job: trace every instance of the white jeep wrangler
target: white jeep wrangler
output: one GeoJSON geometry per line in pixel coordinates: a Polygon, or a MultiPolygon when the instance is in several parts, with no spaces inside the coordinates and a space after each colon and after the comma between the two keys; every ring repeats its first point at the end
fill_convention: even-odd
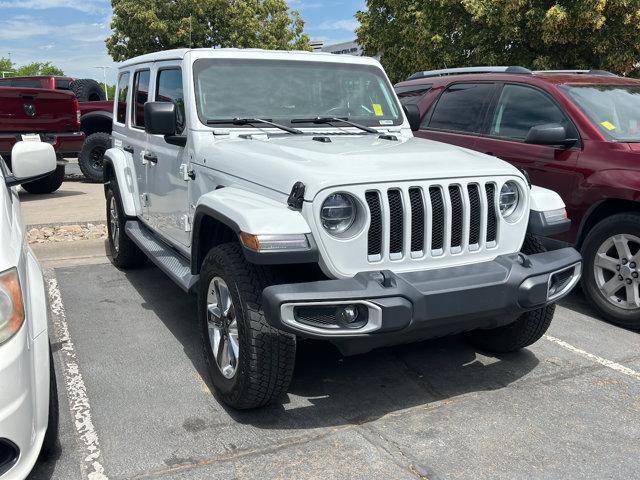
{"type": "Polygon", "coordinates": [[[198,292],[198,314],[212,384],[223,401],[238,409],[265,405],[286,392],[293,373],[297,338],[329,339],[345,354],[364,352],[373,348],[464,332],[481,348],[501,353],[534,344],[548,328],[554,312],[554,302],[568,293],[580,277],[581,257],[572,247],[546,252],[536,236],[555,234],[568,227],[563,201],[554,192],[532,186],[520,171],[499,159],[457,147],[414,138],[416,111],[402,109],[384,70],[374,59],[316,53],[226,49],[183,49],[144,55],[125,62],[119,70],[112,147],[104,156],[109,237],[114,265],[123,268],[135,267],[149,258],[184,290],[198,292]]]}

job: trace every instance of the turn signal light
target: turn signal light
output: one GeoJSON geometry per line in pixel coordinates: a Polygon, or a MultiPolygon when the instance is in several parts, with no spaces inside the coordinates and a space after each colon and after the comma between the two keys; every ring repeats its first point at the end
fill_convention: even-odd
{"type": "Polygon", "coordinates": [[[21,288],[17,271],[14,267],[0,274],[0,344],[4,343],[16,334],[24,322],[25,314],[21,288]]]}
{"type": "Polygon", "coordinates": [[[310,248],[309,242],[305,234],[291,234],[269,235],[257,235],[241,232],[240,235],[240,240],[245,247],[256,252],[292,250],[306,250],[310,248]]]}

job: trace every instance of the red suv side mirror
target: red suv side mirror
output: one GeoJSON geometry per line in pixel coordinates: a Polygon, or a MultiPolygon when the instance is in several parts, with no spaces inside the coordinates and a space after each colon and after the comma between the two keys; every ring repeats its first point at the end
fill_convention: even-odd
{"type": "Polygon", "coordinates": [[[557,146],[563,148],[569,148],[577,142],[577,138],[569,138],[566,128],[562,125],[557,123],[548,123],[550,124],[545,124],[533,126],[529,131],[525,139],[525,143],[541,145],[557,146]]]}
{"type": "Polygon", "coordinates": [[[416,131],[420,129],[421,117],[420,111],[417,105],[410,104],[408,105],[403,105],[403,110],[406,116],[412,131],[416,131]]]}

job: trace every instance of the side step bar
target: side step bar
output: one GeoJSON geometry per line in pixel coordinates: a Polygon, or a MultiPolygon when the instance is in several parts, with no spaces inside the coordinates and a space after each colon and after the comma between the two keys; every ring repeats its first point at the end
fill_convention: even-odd
{"type": "Polygon", "coordinates": [[[128,220],[125,225],[125,232],[147,256],[152,261],[166,274],[186,292],[191,292],[198,282],[199,276],[191,274],[189,261],[162,241],[154,236],[146,227],[136,220],[128,220]]]}

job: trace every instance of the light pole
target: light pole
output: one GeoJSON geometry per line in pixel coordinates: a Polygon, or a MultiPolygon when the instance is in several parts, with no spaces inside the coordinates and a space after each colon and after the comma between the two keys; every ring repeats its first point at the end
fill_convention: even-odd
{"type": "Polygon", "coordinates": [[[111,69],[113,67],[107,66],[96,66],[93,68],[101,69],[103,73],[103,81],[105,93],[105,96],[107,101],[109,100],[108,95],[108,91],[106,79],[106,71],[107,69],[111,69]]]}
{"type": "Polygon", "coordinates": [[[2,76],[2,78],[5,78],[5,75],[8,74],[16,72],[13,70],[9,70],[7,71],[2,71],[0,72],[2,76]]]}

